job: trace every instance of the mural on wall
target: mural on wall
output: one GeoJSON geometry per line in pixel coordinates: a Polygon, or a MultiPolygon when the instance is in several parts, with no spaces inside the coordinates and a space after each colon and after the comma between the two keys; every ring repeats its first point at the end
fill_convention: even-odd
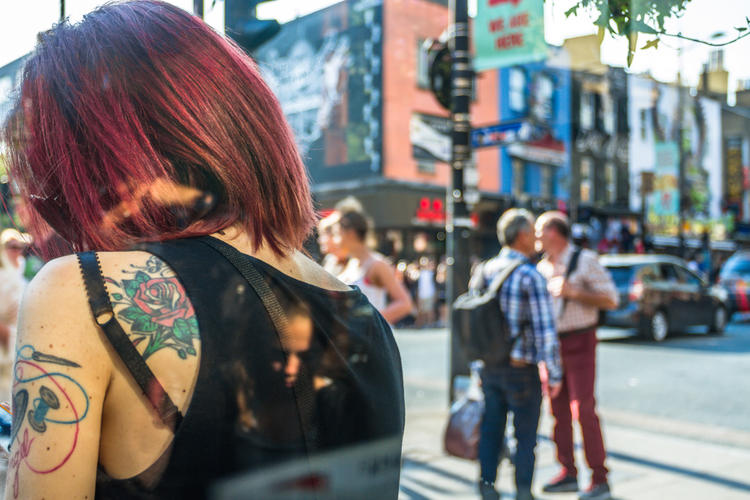
{"type": "Polygon", "coordinates": [[[279,34],[261,48],[255,55],[265,79],[278,98],[293,131],[301,153],[314,183],[379,175],[381,170],[382,60],[382,2],[378,0],[349,0],[285,24],[279,34]]]}
{"type": "Polygon", "coordinates": [[[654,191],[647,200],[647,221],[652,233],[673,236],[679,234],[679,164],[681,143],[684,166],[684,191],[681,196],[684,205],[685,233],[690,236],[698,236],[705,231],[712,231],[715,238],[723,238],[727,228],[720,209],[722,193],[722,167],[721,106],[717,101],[702,97],[692,97],[685,89],[681,98],[679,88],[641,77],[630,76],[631,168],[631,209],[640,206],[640,172],[654,172],[654,191]],[[680,113],[682,117],[682,140],[680,140],[680,113]],[[680,112],[680,100],[684,109],[680,112]]]}

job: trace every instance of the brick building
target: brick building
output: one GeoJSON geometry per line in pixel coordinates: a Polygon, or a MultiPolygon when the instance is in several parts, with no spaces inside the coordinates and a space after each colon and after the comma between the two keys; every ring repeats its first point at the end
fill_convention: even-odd
{"type": "MultiPolygon", "coordinates": [[[[426,125],[431,132],[450,132],[449,113],[439,105],[428,88],[428,65],[424,40],[438,38],[450,22],[447,0],[347,0],[285,24],[278,35],[259,50],[256,56],[267,80],[279,98],[296,136],[313,182],[313,191],[319,210],[332,209],[336,202],[349,195],[357,197],[373,220],[381,249],[409,257],[421,252],[413,248],[416,240],[428,240],[427,252],[442,253],[445,236],[443,202],[450,175],[450,165],[436,159],[415,132],[414,123],[426,125]]],[[[494,241],[494,221],[501,206],[498,150],[477,151],[475,158],[483,198],[475,207],[481,221],[491,221],[477,236],[477,246],[494,241]]],[[[477,77],[472,113],[473,122],[477,127],[498,122],[497,72],[484,72],[477,77]]]]}

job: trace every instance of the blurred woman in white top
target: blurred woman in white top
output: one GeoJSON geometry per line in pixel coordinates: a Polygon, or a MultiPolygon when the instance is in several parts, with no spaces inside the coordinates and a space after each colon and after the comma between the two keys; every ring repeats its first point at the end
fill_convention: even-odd
{"type": "Polygon", "coordinates": [[[370,250],[366,242],[369,228],[367,218],[359,211],[345,211],[340,214],[338,223],[334,227],[333,232],[335,244],[347,254],[348,260],[344,268],[337,277],[345,283],[357,286],[373,305],[390,324],[394,324],[411,312],[413,308],[412,300],[407,290],[396,278],[395,269],[387,262],[383,256],[370,250]]]}
{"type": "Polygon", "coordinates": [[[25,267],[25,260],[23,253],[28,245],[29,238],[14,229],[10,228],[3,230],[0,234],[0,401],[6,401],[10,400],[11,376],[11,368],[13,360],[13,354],[12,350],[15,343],[15,338],[17,318],[20,301],[26,282],[23,275],[25,267]]]}

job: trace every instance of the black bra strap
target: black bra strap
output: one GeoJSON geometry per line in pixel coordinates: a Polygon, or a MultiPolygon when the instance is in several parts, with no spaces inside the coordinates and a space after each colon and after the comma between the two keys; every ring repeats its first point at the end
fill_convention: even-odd
{"type": "Polygon", "coordinates": [[[148,400],[160,417],[164,424],[170,427],[175,433],[183,418],[182,414],[173,402],[124,331],[116,318],[104,284],[99,261],[95,252],[77,253],[89,302],[94,318],[148,400]]]}

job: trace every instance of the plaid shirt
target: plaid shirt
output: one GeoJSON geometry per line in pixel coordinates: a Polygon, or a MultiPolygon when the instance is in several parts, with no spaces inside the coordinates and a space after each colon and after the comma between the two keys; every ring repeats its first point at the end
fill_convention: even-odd
{"type": "MultiPolygon", "coordinates": [[[[598,261],[598,255],[593,251],[582,249],[576,268],[569,278],[569,282],[573,285],[588,291],[607,295],[617,303],[619,299],[617,290],[610,274],[598,261]]],[[[558,331],[563,333],[589,327],[596,328],[598,321],[599,311],[596,307],[590,306],[574,300],[568,300],[563,309],[563,300],[555,297],[554,304],[558,331]]],[[[568,267],[574,248],[570,243],[560,256],[554,263],[546,256],[537,266],[540,273],[548,280],[554,277],[564,277],[568,267]]]]}
{"type": "Polygon", "coordinates": [[[521,337],[515,344],[511,354],[512,359],[533,363],[545,362],[550,383],[560,382],[562,378],[562,367],[560,358],[559,343],[555,328],[554,315],[551,298],[548,292],[546,282],[526,256],[514,250],[504,247],[498,256],[486,262],[482,267],[482,276],[488,282],[513,260],[523,260],[522,264],[514,270],[502,286],[498,294],[500,306],[508,322],[512,338],[521,337]]]}

